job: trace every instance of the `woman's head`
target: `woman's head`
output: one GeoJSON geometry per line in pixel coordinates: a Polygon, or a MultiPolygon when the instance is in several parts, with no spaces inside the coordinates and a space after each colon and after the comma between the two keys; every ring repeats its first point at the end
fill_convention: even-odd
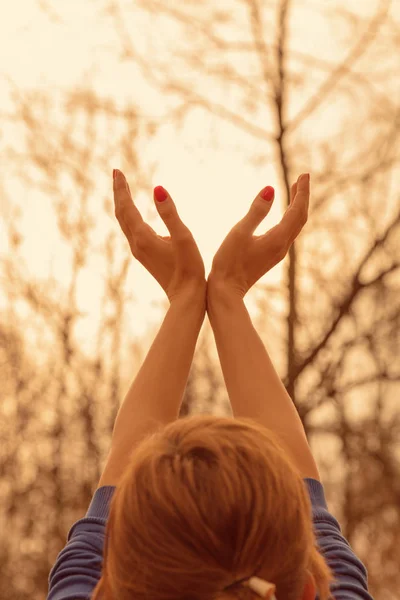
{"type": "Polygon", "coordinates": [[[306,584],[312,579],[321,600],[329,599],[329,585],[334,580],[333,574],[318,550],[313,528],[310,499],[303,479],[274,434],[252,420],[199,415],[177,420],[147,438],[136,448],[112,499],[106,530],[103,575],[91,598],[109,600],[222,600],[229,597],[250,598],[255,594],[241,585],[222,591],[238,580],[256,575],[276,584],[276,600],[302,600],[306,584]]]}

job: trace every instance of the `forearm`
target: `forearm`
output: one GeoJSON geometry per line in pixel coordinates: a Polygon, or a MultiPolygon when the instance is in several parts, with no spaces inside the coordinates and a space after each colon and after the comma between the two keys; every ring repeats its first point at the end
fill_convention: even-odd
{"type": "Polygon", "coordinates": [[[178,417],[198,337],[204,320],[206,307],[205,293],[193,293],[182,297],[171,303],[158,333],[117,414],[112,437],[112,445],[129,448],[160,424],[166,424],[178,417]]]}
{"type": "Polygon", "coordinates": [[[252,323],[244,301],[222,292],[210,293],[209,289],[207,310],[214,335],[223,374],[234,416],[252,418],[276,433],[286,448],[293,461],[300,470],[303,477],[319,478],[318,470],[310,449],[301,420],[295,407],[271,361],[267,351],[252,323]]]}

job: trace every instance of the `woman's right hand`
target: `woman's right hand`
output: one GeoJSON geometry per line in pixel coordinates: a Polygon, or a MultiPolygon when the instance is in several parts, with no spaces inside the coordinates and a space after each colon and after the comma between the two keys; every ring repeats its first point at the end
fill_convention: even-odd
{"type": "Polygon", "coordinates": [[[273,188],[267,188],[272,192],[270,201],[262,198],[260,192],[253,201],[247,214],[233,227],[224,240],[214,257],[211,270],[208,279],[208,291],[213,286],[222,286],[227,291],[243,299],[248,290],[265,274],[285,257],[289,249],[307,221],[308,215],[310,188],[309,175],[303,173],[291,187],[290,204],[279,223],[264,234],[259,236],[252,236],[255,230],[269,212],[273,201],[273,188]]]}

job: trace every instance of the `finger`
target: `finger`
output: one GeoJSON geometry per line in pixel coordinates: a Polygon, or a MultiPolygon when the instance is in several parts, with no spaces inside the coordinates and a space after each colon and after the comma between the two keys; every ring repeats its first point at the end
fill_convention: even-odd
{"type": "Polygon", "coordinates": [[[273,187],[267,186],[255,197],[246,216],[238,222],[237,227],[249,234],[252,235],[256,229],[267,215],[269,212],[273,203],[275,192],[273,187]],[[261,195],[265,193],[267,200],[261,195]]]}
{"type": "Polygon", "coordinates": [[[283,216],[280,225],[285,232],[286,237],[291,244],[294,241],[307,221],[308,217],[310,187],[308,174],[303,174],[298,178],[296,193],[289,207],[283,216]]]}
{"type": "Polygon", "coordinates": [[[135,232],[144,222],[142,217],[136,206],[134,205],[128,185],[124,175],[121,171],[114,169],[113,189],[114,193],[115,214],[124,232],[127,237],[135,232]]]}
{"type": "Polygon", "coordinates": [[[190,233],[190,231],[180,218],[174,202],[168,192],[161,186],[154,187],[154,197],[156,206],[159,214],[166,226],[171,236],[172,241],[183,237],[187,237],[190,233]]]}
{"type": "Polygon", "coordinates": [[[295,182],[291,187],[290,197],[290,201],[289,205],[291,205],[295,197],[297,190],[297,182],[295,182]]]}

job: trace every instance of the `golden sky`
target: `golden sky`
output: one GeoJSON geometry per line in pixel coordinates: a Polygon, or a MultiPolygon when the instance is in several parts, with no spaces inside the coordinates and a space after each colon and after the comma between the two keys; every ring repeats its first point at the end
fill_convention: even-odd
{"type": "MultiPolygon", "coordinates": [[[[114,97],[120,106],[130,99],[143,104],[147,114],[163,114],[165,110],[158,94],[151,90],[131,65],[118,64],[116,31],[111,20],[93,12],[96,3],[65,0],[53,4],[64,22],[52,22],[46,13],[40,11],[36,2],[27,0],[22,3],[12,3],[7,10],[7,19],[1,20],[0,34],[6,54],[2,53],[1,71],[8,74],[20,90],[37,88],[61,100],[63,91],[90,80],[99,93],[114,97]]],[[[210,269],[213,255],[227,232],[247,210],[254,196],[266,185],[276,185],[274,170],[268,165],[258,172],[245,164],[245,148],[239,153],[228,149],[232,145],[232,129],[219,124],[219,135],[227,140],[227,149],[215,151],[210,148],[210,116],[197,109],[180,136],[169,123],[162,128],[154,141],[144,144],[140,151],[143,160],[159,163],[151,186],[164,185],[174,198],[181,217],[192,231],[205,261],[207,274],[210,269]]],[[[23,250],[29,270],[34,276],[45,277],[51,272],[62,275],[69,273],[70,261],[68,250],[60,240],[49,201],[42,193],[32,190],[27,197],[25,188],[13,174],[12,164],[8,170],[12,178],[7,178],[7,190],[22,208],[22,231],[26,237],[23,250]]],[[[130,280],[140,292],[137,296],[143,318],[139,320],[143,331],[149,317],[149,301],[165,299],[165,294],[158,284],[136,260],[132,259],[130,280]]],[[[92,299],[101,288],[101,272],[85,268],[85,278],[80,281],[80,302],[94,319],[96,312],[92,299]]],[[[126,11],[135,43],[144,53],[151,29],[149,16],[137,10],[134,18],[126,11]]],[[[112,167],[123,168],[117,152],[110,160],[109,173],[99,173],[97,190],[93,190],[93,205],[108,194],[112,202],[112,167]]],[[[270,213],[265,231],[278,220],[281,209],[279,197],[270,213]]],[[[152,199],[140,195],[134,198],[143,215],[152,199]]],[[[158,214],[152,225],[161,236],[169,234],[158,214]]],[[[0,99],[1,110],[12,110],[12,103],[4,89],[0,99]]],[[[119,233],[119,226],[102,215],[104,234],[112,228],[119,233]]],[[[167,21],[163,20],[163,34],[168,35],[167,21]]],[[[16,139],[17,129],[11,129],[9,135],[16,139]]],[[[5,249],[4,238],[0,250],[5,249]]],[[[278,268],[272,275],[278,277],[278,268]]],[[[157,36],[153,31],[154,45],[157,36]]],[[[52,120],[58,115],[55,109],[52,120]]]]}
{"type": "MultiPolygon", "coordinates": [[[[0,58],[1,73],[11,77],[20,90],[37,88],[50,94],[56,104],[49,122],[63,118],[61,103],[64,91],[89,82],[98,93],[113,97],[121,108],[129,99],[144,107],[146,114],[163,114],[167,106],[158,92],[154,91],[131,62],[118,63],[119,40],[112,19],[100,9],[108,3],[76,0],[41,1],[50,11],[40,11],[40,1],[22,0],[7,5],[7,18],[0,20],[0,35],[3,51],[0,58]]],[[[267,184],[276,188],[276,199],[268,217],[254,233],[261,234],[278,222],[284,209],[275,167],[271,160],[261,168],[247,164],[248,157],[258,151],[272,156],[270,147],[236,131],[231,125],[212,119],[209,113],[196,108],[180,134],[167,122],[152,141],[144,140],[140,151],[142,162],[158,163],[151,186],[164,185],[174,199],[181,217],[192,231],[205,261],[206,275],[210,269],[213,255],[228,231],[247,211],[255,195],[267,184]],[[218,139],[219,149],[211,148],[213,139],[218,139]]],[[[67,247],[60,240],[49,203],[52,199],[34,190],[27,193],[10,164],[7,168],[7,182],[2,184],[22,209],[22,231],[26,237],[23,249],[29,271],[36,277],[47,277],[51,272],[62,279],[70,272],[70,255],[67,247]]],[[[338,6],[344,6],[358,13],[372,14],[376,9],[377,1],[327,2],[322,11],[318,1],[295,3],[291,24],[291,47],[337,63],[346,51],[348,30],[343,21],[343,29],[338,31],[338,21],[327,18],[327,14],[338,6]]],[[[148,57],[153,54],[159,60],[187,42],[177,39],[177,29],[170,19],[156,17],[138,9],[125,8],[122,13],[136,49],[148,57]]],[[[103,263],[94,259],[80,281],[79,302],[88,315],[79,326],[83,344],[90,344],[90,332],[99,318],[95,300],[101,292],[103,263]]],[[[150,300],[164,300],[165,295],[158,284],[133,257],[129,281],[136,294],[141,319],[136,319],[133,331],[143,333],[153,313],[149,306],[150,300]]],[[[97,201],[101,209],[99,239],[113,229],[123,236],[116,221],[102,213],[104,195],[112,202],[112,167],[123,168],[118,151],[110,159],[108,172],[99,172],[91,202],[94,208],[97,201]]],[[[340,107],[327,105],[313,119],[316,137],[329,135],[329,128],[337,125],[340,107]]],[[[313,71],[298,93],[299,103],[325,75],[313,71]]],[[[142,194],[134,195],[136,204],[144,215],[153,199],[142,194]]],[[[238,40],[249,34],[249,27],[239,29],[237,18],[228,36],[238,40]]],[[[13,110],[6,84],[0,94],[1,111],[13,110]]],[[[20,134],[16,128],[11,127],[3,133],[2,145],[11,140],[17,145],[20,134]]],[[[227,100],[220,85],[204,94],[222,103],[227,100]]],[[[266,109],[260,117],[260,125],[272,134],[273,122],[266,109]]],[[[283,263],[263,278],[265,283],[280,280],[283,263]]],[[[318,170],[318,158],[310,152],[310,163],[303,157],[304,170],[318,170]]],[[[150,224],[162,235],[167,235],[168,231],[157,214],[150,224]]],[[[245,54],[240,60],[241,71],[251,68],[245,54]]],[[[228,6],[242,12],[241,3],[232,2],[228,6]]],[[[0,211],[7,212],[8,208],[4,200],[0,202],[0,211]]],[[[3,235],[0,251],[7,251],[3,235]]],[[[133,3],[121,1],[120,6],[130,7],[133,3]]],[[[124,169],[129,181],[129,169],[124,169]]]]}

